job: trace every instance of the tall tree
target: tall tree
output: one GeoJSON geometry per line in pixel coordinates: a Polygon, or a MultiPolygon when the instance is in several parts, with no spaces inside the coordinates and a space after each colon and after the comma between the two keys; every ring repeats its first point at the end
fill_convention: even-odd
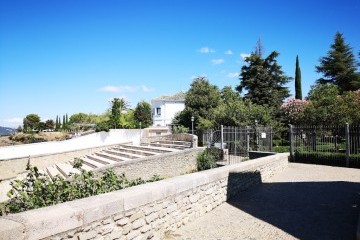
{"type": "Polygon", "coordinates": [[[264,48],[261,41],[261,37],[259,37],[257,43],[255,47],[255,54],[261,58],[262,58],[264,50],[264,48]]]}
{"type": "Polygon", "coordinates": [[[124,98],[118,99],[120,98],[114,98],[111,103],[112,104],[111,108],[110,123],[111,127],[117,129],[119,126],[120,128],[120,119],[122,112],[123,111],[124,111],[128,108],[128,104],[126,100],[124,98]]]}
{"type": "Polygon", "coordinates": [[[295,99],[299,99],[302,100],[302,90],[301,75],[301,71],[300,69],[298,56],[296,56],[296,61],[295,78],[295,99]]]}
{"type": "Polygon", "coordinates": [[[145,128],[151,125],[152,123],[151,109],[151,105],[145,101],[140,101],[136,106],[134,112],[134,116],[135,120],[139,123],[141,122],[141,127],[144,128],[145,128]]]}
{"type": "Polygon", "coordinates": [[[69,120],[67,112],[66,114],[66,119],[65,117],[66,122],[65,125],[67,130],[69,126],[69,120]]]}
{"type": "Polygon", "coordinates": [[[323,74],[323,78],[318,79],[317,82],[321,84],[326,83],[330,83],[334,84],[338,86],[341,92],[359,89],[360,79],[359,73],[356,73],[356,63],[352,49],[349,44],[346,44],[343,36],[339,31],[335,35],[334,42],[331,46],[329,52],[328,50],[327,56],[320,58],[320,65],[316,67],[317,72],[323,74]]]}
{"type": "Polygon", "coordinates": [[[214,118],[214,109],[219,105],[221,97],[218,87],[209,83],[208,79],[205,77],[198,77],[194,79],[190,86],[190,88],[186,94],[185,99],[185,109],[176,116],[174,120],[177,123],[187,127],[190,129],[191,127],[191,118],[193,115],[195,122],[194,120],[195,128],[198,124],[200,119],[206,120],[211,122],[214,118]]]}
{"type": "Polygon", "coordinates": [[[285,75],[276,59],[279,55],[275,50],[271,54],[264,59],[253,52],[249,57],[245,59],[246,64],[241,68],[240,83],[236,88],[241,94],[244,90],[248,92],[243,97],[250,100],[254,103],[271,107],[279,108],[281,105],[284,99],[290,96],[288,87],[283,86],[291,80],[291,78],[285,75]]]}
{"type": "Polygon", "coordinates": [[[65,115],[63,115],[62,129],[65,130],[66,128],[66,122],[65,115]]]}
{"type": "Polygon", "coordinates": [[[36,114],[29,114],[23,119],[24,131],[31,131],[39,128],[40,121],[40,117],[36,114]]]}

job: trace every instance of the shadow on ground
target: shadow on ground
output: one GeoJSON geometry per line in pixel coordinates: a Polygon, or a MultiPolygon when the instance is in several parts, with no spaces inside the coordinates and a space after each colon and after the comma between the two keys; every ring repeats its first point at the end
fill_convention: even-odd
{"type": "Polygon", "coordinates": [[[228,195],[228,203],[241,210],[284,231],[297,238],[302,239],[355,239],[356,229],[360,207],[360,184],[358,183],[337,181],[333,182],[285,182],[263,183],[255,187],[251,187],[246,191],[242,192],[239,182],[245,179],[245,185],[252,185],[251,181],[246,181],[250,177],[254,178],[256,182],[261,182],[261,177],[259,173],[233,173],[229,176],[228,195]]]}

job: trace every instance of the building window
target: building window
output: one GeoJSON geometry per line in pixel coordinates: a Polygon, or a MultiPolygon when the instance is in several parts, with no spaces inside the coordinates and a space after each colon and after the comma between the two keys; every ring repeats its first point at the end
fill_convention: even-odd
{"type": "Polygon", "coordinates": [[[156,113],[157,115],[161,115],[161,108],[156,108],[156,113]]]}

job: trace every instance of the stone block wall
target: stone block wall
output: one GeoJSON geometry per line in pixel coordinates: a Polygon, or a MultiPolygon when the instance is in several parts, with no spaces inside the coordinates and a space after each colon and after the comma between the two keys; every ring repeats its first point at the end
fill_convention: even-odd
{"type": "Polygon", "coordinates": [[[192,172],[197,169],[197,155],[205,149],[203,148],[192,148],[176,152],[168,153],[137,159],[116,163],[96,170],[94,171],[102,172],[108,169],[114,170],[116,174],[121,175],[119,174],[125,173],[127,178],[134,179],[140,177],[143,179],[149,179],[155,175],[158,175],[162,178],[168,178],[192,172]]]}
{"type": "Polygon", "coordinates": [[[0,218],[0,239],[107,239],[162,239],[168,234],[190,221],[192,221],[215,208],[232,196],[270,177],[286,168],[288,161],[288,154],[279,154],[241,163],[196,173],[180,176],[101,195],[48,207],[11,215],[0,218]]]}

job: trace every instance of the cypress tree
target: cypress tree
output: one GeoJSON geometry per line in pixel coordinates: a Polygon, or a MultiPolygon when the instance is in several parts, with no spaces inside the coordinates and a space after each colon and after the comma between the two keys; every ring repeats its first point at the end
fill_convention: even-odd
{"type": "Polygon", "coordinates": [[[59,118],[57,114],[56,119],[55,128],[56,132],[59,128],[59,118]]]}
{"type": "Polygon", "coordinates": [[[66,123],[65,126],[66,124],[66,129],[68,129],[68,114],[66,112],[66,123]]]}
{"type": "Polygon", "coordinates": [[[295,99],[302,99],[302,93],[301,76],[301,71],[300,69],[298,55],[296,58],[296,62],[295,79],[295,99]]]}
{"type": "Polygon", "coordinates": [[[63,115],[63,120],[62,129],[65,130],[66,128],[66,122],[65,115],[63,115]]]}

